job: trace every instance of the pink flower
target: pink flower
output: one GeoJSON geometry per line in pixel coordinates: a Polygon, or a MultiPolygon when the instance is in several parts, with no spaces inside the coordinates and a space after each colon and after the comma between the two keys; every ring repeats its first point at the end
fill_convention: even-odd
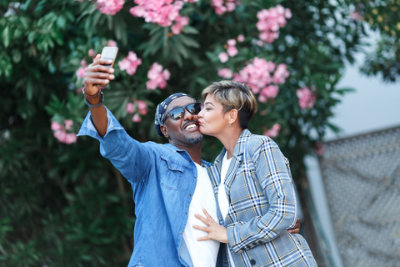
{"type": "Polygon", "coordinates": [[[65,121],[64,122],[65,128],[66,130],[70,130],[72,125],[73,125],[73,121],[71,120],[67,120],[65,121]]]}
{"type": "Polygon", "coordinates": [[[131,51],[127,54],[129,55],[122,60],[123,61],[118,62],[118,64],[121,70],[126,70],[126,72],[130,75],[134,75],[136,72],[138,66],[142,64],[142,63],[141,59],[137,57],[137,55],[133,52],[131,51]]]}
{"type": "Polygon", "coordinates": [[[260,95],[262,95],[268,98],[274,99],[277,95],[279,92],[279,87],[275,85],[270,85],[262,89],[260,95]]]}
{"type": "Polygon", "coordinates": [[[97,0],[97,9],[99,9],[101,13],[109,15],[114,15],[119,11],[121,10],[125,2],[124,0],[97,0]]]}
{"type": "Polygon", "coordinates": [[[90,49],[88,52],[89,57],[90,56],[94,56],[95,52],[93,49],[90,49]]]}
{"type": "Polygon", "coordinates": [[[147,106],[146,102],[142,101],[143,100],[139,100],[138,99],[137,104],[139,111],[139,113],[142,115],[146,115],[147,113],[147,106]]]}
{"type": "Polygon", "coordinates": [[[235,46],[236,44],[236,40],[234,39],[229,39],[227,42],[228,46],[235,46]]]}
{"type": "Polygon", "coordinates": [[[277,84],[283,84],[288,76],[289,76],[289,71],[287,71],[287,69],[286,64],[282,63],[283,64],[279,64],[275,71],[274,75],[273,76],[273,82],[277,84]]]}
{"type": "Polygon", "coordinates": [[[350,18],[354,21],[361,21],[362,19],[362,17],[360,13],[356,11],[354,11],[350,13],[350,18]]]}
{"type": "Polygon", "coordinates": [[[263,133],[264,135],[269,137],[272,138],[277,136],[278,135],[281,128],[281,125],[279,124],[274,124],[272,128],[268,130],[263,133]]]}
{"type": "Polygon", "coordinates": [[[76,73],[78,79],[80,79],[84,78],[85,74],[85,67],[82,67],[78,69],[76,73]]]}
{"type": "Polygon", "coordinates": [[[227,52],[229,56],[234,57],[238,52],[237,48],[234,46],[228,46],[227,51],[227,52]]]}
{"type": "Polygon", "coordinates": [[[298,103],[301,109],[309,109],[313,108],[316,98],[316,94],[312,93],[312,92],[309,88],[305,87],[302,88],[297,90],[296,93],[296,94],[298,98],[298,103]]]}
{"type": "Polygon", "coordinates": [[[117,45],[116,41],[112,40],[109,40],[107,44],[107,46],[112,47],[117,47],[117,45]]]}
{"type": "Polygon", "coordinates": [[[237,38],[238,43],[239,42],[243,42],[245,38],[244,39],[244,35],[240,34],[237,38]]]}
{"type": "Polygon", "coordinates": [[[229,79],[232,78],[233,73],[232,72],[229,68],[222,68],[224,69],[220,69],[218,72],[218,75],[221,77],[229,79]]]}
{"type": "Polygon", "coordinates": [[[126,108],[126,112],[130,114],[134,113],[135,109],[134,111],[134,107],[133,103],[129,102],[128,104],[127,102],[126,108]]]}
{"type": "Polygon", "coordinates": [[[140,17],[144,18],[147,23],[155,23],[161,26],[165,27],[170,26],[174,23],[174,24],[171,28],[172,34],[179,34],[184,26],[188,25],[189,21],[189,18],[180,16],[179,11],[183,8],[184,2],[188,2],[192,3],[196,1],[192,0],[186,0],[182,1],[176,0],[133,0],[138,5],[130,9],[131,14],[136,17],[140,17]]]}
{"type": "Polygon", "coordinates": [[[70,130],[72,125],[73,125],[73,121],[71,120],[65,120],[63,124],[59,124],[58,122],[53,121],[51,127],[51,128],[54,132],[54,137],[59,140],[59,142],[67,144],[71,144],[76,142],[77,141],[77,137],[75,133],[67,133],[67,130],[70,130]],[[63,125],[65,125],[65,129],[64,127],[63,125]]]}
{"type": "Polygon", "coordinates": [[[149,80],[146,84],[146,88],[150,90],[153,90],[157,88],[157,87],[161,89],[165,88],[167,84],[165,80],[169,80],[170,76],[170,73],[166,68],[163,72],[162,67],[162,66],[156,62],[150,67],[150,69],[147,75],[149,79],[149,80]]]}
{"type": "Polygon", "coordinates": [[[221,52],[218,56],[221,63],[223,63],[227,62],[229,58],[227,53],[223,52],[221,52]]]}
{"type": "Polygon", "coordinates": [[[66,138],[67,133],[63,130],[58,130],[54,132],[54,137],[60,141],[60,142],[64,143],[66,138]]]}
{"type": "Polygon", "coordinates": [[[188,25],[189,23],[189,18],[187,17],[183,17],[179,15],[178,15],[176,19],[175,18],[175,23],[171,28],[172,33],[174,33],[176,35],[180,34],[184,26],[188,25]]]}
{"type": "Polygon", "coordinates": [[[256,25],[260,33],[259,38],[267,43],[271,43],[280,36],[279,35],[278,31],[280,27],[284,27],[286,24],[286,19],[290,19],[292,15],[290,9],[286,9],[281,6],[282,5],[278,5],[269,9],[264,9],[258,12],[257,17],[259,20],[256,25]]]}
{"type": "Polygon", "coordinates": [[[63,141],[64,143],[69,144],[75,143],[77,141],[77,137],[75,133],[69,133],[71,134],[66,134],[63,141]]]}
{"type": "Polygon", "coordinates": [[[229,0],[226,1],[222,0],[211,0],[211,5],[214,9],[217,14],[221,15],[225,13],[226,12],[230,12],[234,11],[237,5],[241,5],[239,1],[229,0]]]}
{"type": "Polygon", "coordinates": [[[64,127],[63,126],[57,122],[55,121],[53,121],[51,125],[51,129],[55,131],[60,130],[64,127]]]}
{"type": "Polygon", "coordinates": [[[141,118],[140,117],[137,113],[133,115],[135,116],[132,117],[132,121],[135,122],[141,122],[141,118]]]}
{"type": "Polygon", "coordinates": [[[235,3],[229,2],[230,3],[226,3],[226,7],[228,12],[230,12],[234,11],[236,6],[235,3]]]}

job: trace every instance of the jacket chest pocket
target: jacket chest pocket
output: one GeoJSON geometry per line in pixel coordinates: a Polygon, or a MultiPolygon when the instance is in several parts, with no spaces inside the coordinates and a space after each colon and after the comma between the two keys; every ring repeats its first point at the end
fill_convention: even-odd
{"type": "Polygon", "coordinates": [[[184,167],[179,164],[164,156],[161,156],[161,162],[162,166],[161,171],[158,178],[162,187],[171,190],[177,190],[181,182],[183,173],[183,168],[184,167]]]}

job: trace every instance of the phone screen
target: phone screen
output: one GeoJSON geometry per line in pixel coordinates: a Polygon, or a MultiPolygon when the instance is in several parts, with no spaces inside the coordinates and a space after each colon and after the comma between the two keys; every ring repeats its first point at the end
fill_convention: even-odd
{"type": "Polygon", "coordinates": [[[104,65],[108,67],[113,67],[113,65],[115,61],[118,51],[118,47],[104,47],[101,54],[101,59],[112,60],[112,63],[108,65],[104,65]]]}

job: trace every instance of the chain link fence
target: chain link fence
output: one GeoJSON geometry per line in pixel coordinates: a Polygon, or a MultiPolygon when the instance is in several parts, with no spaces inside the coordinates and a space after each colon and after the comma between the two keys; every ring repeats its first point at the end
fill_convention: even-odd
{"type": "Polygon", "coordinates": [[[320,165],[338,246],[343,263],[345,267],[400,267],[400,126],[390,129],[324,143],[325,151],[320,160],[320,165]]]}

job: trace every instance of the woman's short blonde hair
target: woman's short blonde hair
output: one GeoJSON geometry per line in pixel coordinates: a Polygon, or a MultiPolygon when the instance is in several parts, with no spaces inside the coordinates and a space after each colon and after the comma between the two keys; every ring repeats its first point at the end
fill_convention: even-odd
{"type": "Polygon", "coordinates": [[[233,109],[237,109],[239,111],[238,115],[240,127],[244,129],[248,128],[248,123],[254,116],[257,110],[257,102],[255,96],[250,88],[245,84],[234,81],[223,80],[218,82],[214,82],[202,91],[203,98],[206,99],[207,95],[212,95],[223,107],[223,111],[224,113],[228,112],[233,109]]]}

